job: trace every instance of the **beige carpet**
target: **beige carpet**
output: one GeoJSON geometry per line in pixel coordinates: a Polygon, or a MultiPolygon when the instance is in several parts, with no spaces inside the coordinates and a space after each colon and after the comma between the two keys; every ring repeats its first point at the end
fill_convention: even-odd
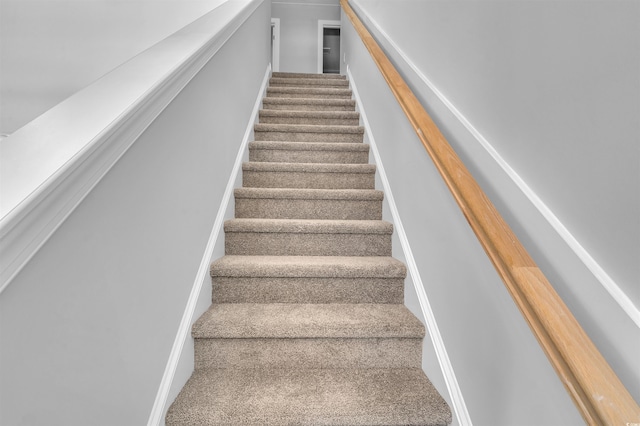
{"type": "Polygon", "coordinates": [[[406,266],[390,256],[393,225],[382,220],[383,193],[375,189],[375,166],[368,164],[368,149],[346,78],[335,75],[274,73],[255,130],[255,141],[249,144],[249,161],[243,165],[243,187],[235,190],[236,218],[225,222],[225,256],[212,264],[213,301],[210,309],[197,320],[192,329],[195,345],[195,371],[169,409],[166,418],[167,426],[190,425],[445,425],[451,422],[451,411],[420,368],[424,326],[402,305],[406,266]]]}

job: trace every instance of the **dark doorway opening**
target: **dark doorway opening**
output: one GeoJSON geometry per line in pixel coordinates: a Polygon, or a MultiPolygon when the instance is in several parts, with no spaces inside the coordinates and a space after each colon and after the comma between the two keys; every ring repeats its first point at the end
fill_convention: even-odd
{"type": "Polygon", "coordinates": [[[340,28],[323,28],[323,73],[327,73],[340,74],[340,28]]]}

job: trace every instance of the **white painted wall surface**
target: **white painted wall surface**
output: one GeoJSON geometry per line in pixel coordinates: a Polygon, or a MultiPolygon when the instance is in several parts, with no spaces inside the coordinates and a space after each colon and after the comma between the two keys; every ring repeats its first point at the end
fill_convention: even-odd
{"type": "MultiPolygon", "coordinates": [[[[640,58],[637,2],[585,2],[401,1],[351,0],[371,30],[444,133],[636,400],[640,400],[640,334],[637,322],[639,253],[640,182],[639,175],[640,58]],[[534,200],[522,191],[522,183],[533,191],[612,279],[601,279],[545,217],[534,200]],[[449,101],[523,180],[517,183],[444,101],[449,101]],[[602,283],[612,282],[629,297],[624,309],[602,283]],[[426,84],[420,73],[433,84],[426,84]]],[[[377,85],[371,69],[362,70],[362,59],[352,41],[343,49],[363,96],[382,109],[377,130],[388,144],[381,152],[401,215],[472,418],[475,424],[583,424],[491,267],[480,260],[485,257],[455,206],[449,209],[441,184],[417,139],[404,129],[405,120],[396,117],[393,98],[373,93],[377,85]],[[450,223],[457,216],[461,224],[450,223]]]]}
{"type": "MultiPolygon", "coordinates": [[[[260,6],[143,133],[5,289],[0,296],[0,425],[137,425],[146,424],[197,272],[237,153],[269,60],[269,2],[256,1],[260,6]],[[251,44],[251,54],[238,54],[251,44]]],[[[210,288],[204,285],[196,315],[205,310],[210,300],[210,288]]],[[[185,380],[192,357],[183,357],[175,380],[185,380]]],[[[233,7],[245,0],[232,0],[220,8],[233,7]]],[[[157,59],[162,64],[172,58],[160,55],[157,59]]]]}
{"type": "MultiPolygon", "coordinates": [[[[343,19],[342,38],[348,64],[358,87],[411,249],[473,424],[502,426],[581,425],[582,420],[480,245],[389,89],[352,27],[343,19]]],[[[443,376],[427,335],[423,357],[423,368],[441,394],[451,403],[443,376]]],[[[422,317],[408,279],[406,289],[405,303],[417,316],[422,317]]]]}
{"type": "Polygon", "coordinates": [[[640,219],[640,67],[640,3],[633,1],[581,2],[567,1],[542,2],[532,1],[497,2],[493,1],[460,2],[403,0],[401,8],[394,1],[356,0],[431,81],[479,131],[543,201],[631,299],[640,308],[640,219]]]}
{"type": "Polygon", "coordinates": [[[280,33],[281,38],[280,51],[280,71],[287,72],[317,73],[318,51],[318,20],[340,20],[340,11],[339,0],[272,0],[272,17],[280,19],[281,26],[280,33]]]}
{"type": "Polygon", "coordinates": [[[0,134],[11,133],[121,64],[228,0],[0,0],[0,134]]]}

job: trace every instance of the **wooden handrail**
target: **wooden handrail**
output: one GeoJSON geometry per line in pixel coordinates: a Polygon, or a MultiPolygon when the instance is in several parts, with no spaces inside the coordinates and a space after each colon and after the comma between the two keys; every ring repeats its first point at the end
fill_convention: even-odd
{"type": "Polygon", "coordinates": [[[626,425],[640,423],[640,408],[519,241],[513,232],[471,175],[410,89],[346,0],[341,0],[341,6],[357,31],[447,185],[497,271],[584,419],[589,425],[626,425]]]}

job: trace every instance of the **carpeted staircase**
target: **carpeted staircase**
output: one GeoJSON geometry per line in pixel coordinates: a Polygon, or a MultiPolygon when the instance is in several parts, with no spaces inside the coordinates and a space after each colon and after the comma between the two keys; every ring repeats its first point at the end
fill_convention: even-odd
{"type": "Polygon", "coordinates": [[[449,408],[421,370],[421,347],[425,332],[422,324],[402,305],[406,266],[391,256],[392,224],[382,221],[382,192],[374,189],[375,166],[368,164],[368,149],[347,81],[344,76],[274,73],[255,128],[255,141],[250,143],[250,162],[243,164],[243,187],[235,190],[235,219],[225,222],[225,256],[211,265],[213,285],[213,305],[194,324],[192,332],[195,342],[195,371],[166,414],[166,425],[444,425],[452,422],[449,408]]]}

